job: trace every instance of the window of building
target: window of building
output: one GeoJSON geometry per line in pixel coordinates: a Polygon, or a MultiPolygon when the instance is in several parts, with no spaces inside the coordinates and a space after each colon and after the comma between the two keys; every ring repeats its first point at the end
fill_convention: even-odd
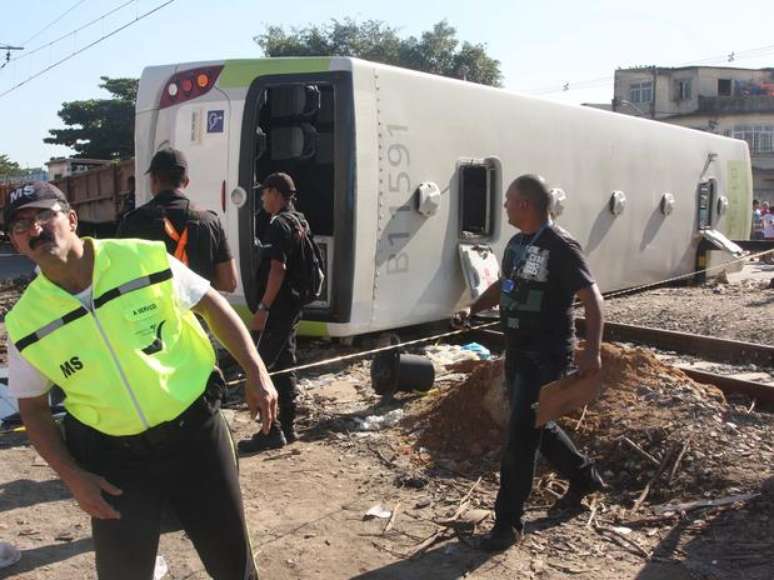
{"type": "Polygon", "coordinates": [[[675,100],[679,101],[691,99],[692,95],[692,83],[691,79],[678,79],[675,83],[675,100]]]}
{"type": "Polygon", "coordinates": [[[461,235],[463,239],[471,239],[491,236],[494,231],[494,213],[495,171],[490,165],[482,163],[473,163],[460,166],[459,173],[461,216],[461,235]]]}
{"type": "Polygon", "coordinates": [[[736,125],[729,136],[747,141],[750,148],[751,153],[755,154],[768,153],[774,153],[774,125],[736,125]]]}
{"type": "Polygon", "coordinates": [[[646,82],[633,83],[629,89],[629,101],[633,103],[650,103],[653,99],[653,81],[644,81],[646,82]]]}
{"type": "Polygon", "coordinates": [[[730,79],[718,79],[718,96],[732,96],[732,84],[730,79]]]}

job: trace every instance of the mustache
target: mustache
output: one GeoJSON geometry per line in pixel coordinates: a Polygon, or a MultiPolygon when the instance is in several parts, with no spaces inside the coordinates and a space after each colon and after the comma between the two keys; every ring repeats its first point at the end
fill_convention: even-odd
{"type": "Polygon", "coordinates": [[[54,243],[54,237],[50,232],[44,231],[39,235],[34,238],[30,239],[28,244],[30,249],[34,250],[36,246],[47,242],[54,243]]]}

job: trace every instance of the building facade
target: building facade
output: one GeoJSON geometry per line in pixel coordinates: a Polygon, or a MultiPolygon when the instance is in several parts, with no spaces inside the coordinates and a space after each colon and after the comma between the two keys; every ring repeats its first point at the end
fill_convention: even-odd
{"type": "Polygon", "coordinates": [[[104,160],[81,158],[53,158],[45,164],[48,168],[48,174],[51,181],[53,181],[88,171],[111,164],[112,160],[104,160]]]}
{"type": "Polygon", "coordinates": [[[614,95],[610,109],[616,112],[655,119],[695,129],[742,139],[748,142],[752,160],[755,198],[774,203],[774,68],[752,69],[692,66],[677,68],[645,67],[617,70],[615,74],[614,95]]]}

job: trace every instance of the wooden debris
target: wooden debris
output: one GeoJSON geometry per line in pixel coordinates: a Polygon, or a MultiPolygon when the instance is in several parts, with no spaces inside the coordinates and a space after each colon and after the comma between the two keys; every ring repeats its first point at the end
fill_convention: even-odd
{"type": "Polygon", "coordinates": [[[596,524],[594,526],[594,530],[604,538],[606,533],[621,546],[625,548],[633,548],[635,553],[645,558],[650,558],[650,553],[633,540],[609,527],[596,524]]]}
{"type": "Polygon", "coordinates": [[[564,565],[553,562],[549,562],[549,566],[550,566],[562,572],[573,575],[585,574],[593,572],[599,571],[599,568],[590,568],[586,569],[574,568],[564,565]]]}
{"type": "Polygon", "coordinates": [[[667,485],[669,485],[676,474],[680,464],[682,460],[690,445],[690,439],[683,444],[681,449],[679,453],[676,458],[669,476],[667,480],[667,485]]]}
{"type": "Polygon", "coordinates": [[[741,494],[714,499],[691,501],[693,502],[667,504],[653,507],[653,511],[658,515],[664,514],[670,512],[684,512],[696,509],[710,507],[718,507],[732,504],[738,502],[747,501],[761,495],[757,493],[741,494]]]}
{"type": "Polygon", "coordinates": [[[578,432],[578,430],[582,424],[586,416],[588,405],[584,405],[581,416],[580,417],[576,423],[573,430],[578,432]]]}
{"type": "Polygon", "coordinates": [[[390,530],[393,526],[397,516],[398,511],[401,505],[401,502],[397,502],[393,509],[391,514],[382,532],[382,535],[386,535],[390,530]]]}
{"type": "Polygon", "coordinates": [[[636,512],[641,506],[647,497],[653,485],[666,469],[667,466],[674,455],[678,444],[675,442],[665,454],[660,465],[635,502],[632,508],[632,512],[636,512]]]}
{"type": "Polygon", "coordinates": [[[620,440],[625,443],[635,451],[647,460],[652,463],[656,466],[660,466],[660,462],[652,455],[643,449],[629,438],[625,436],[620,439],[620,440]]]}

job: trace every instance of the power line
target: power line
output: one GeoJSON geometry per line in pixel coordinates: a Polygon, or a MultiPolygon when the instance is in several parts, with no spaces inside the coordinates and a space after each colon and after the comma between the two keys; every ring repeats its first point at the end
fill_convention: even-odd
{"type": "Polygon", "coordinates": [[[138,16],[133,20],[113,30],[87,45],[34,74],[0,94],[1,98],[47,72],[60,65],[90,48],[111,37],[132,25],[141,20],[174,2],[176,0],[167,0],[167,1],[148,11],[138,16]]]}
{"type": "Polygon", "coordinates": [[[11,60],[11,62],[15,62],[41,51],[89,27],[124,8],[127,6],[136,2],[136,0],[129,0],[81,26],[49,42],[23,54],[11,60]]]}
{"type": "MultiPolygon", "coordinates": [[[[732,63],[738,60],[765,56],[774,53],[774,44],[761,47],[748,49],[739,52],[733,51],[727,54],[714,56],[700,59],[696,59],[673,65],[671,68],[678,68],[692,66],[714,64],[720,62],[732,63]]],[[[554,85],[537,89],[527,90],[525,92],[536,95],[540,95],[551,94],[561,92],[566,92],[603,86],[614,80],[614,76],[608,75],[606,76],[581,81],[569,82],[565,82],[559,85],[554,85]]]]}
{"type": "Polygon", "coordinates": [[[18,47],[0,43],[0,51],[6,51],[5,61],[0,65],[0,69],[4,68],[11,60],[10,56],[12,50],[23,50],[23,47],[18,47]]]}
{"type": "Polygon", "coordinates": [[[28,39],[21,44],[26,44],[39,36],[44,32],[50,28],[61,20],[76,8],[88,0],[80,0],[77,2],[67,10],[44,27],[28,39]]]}

